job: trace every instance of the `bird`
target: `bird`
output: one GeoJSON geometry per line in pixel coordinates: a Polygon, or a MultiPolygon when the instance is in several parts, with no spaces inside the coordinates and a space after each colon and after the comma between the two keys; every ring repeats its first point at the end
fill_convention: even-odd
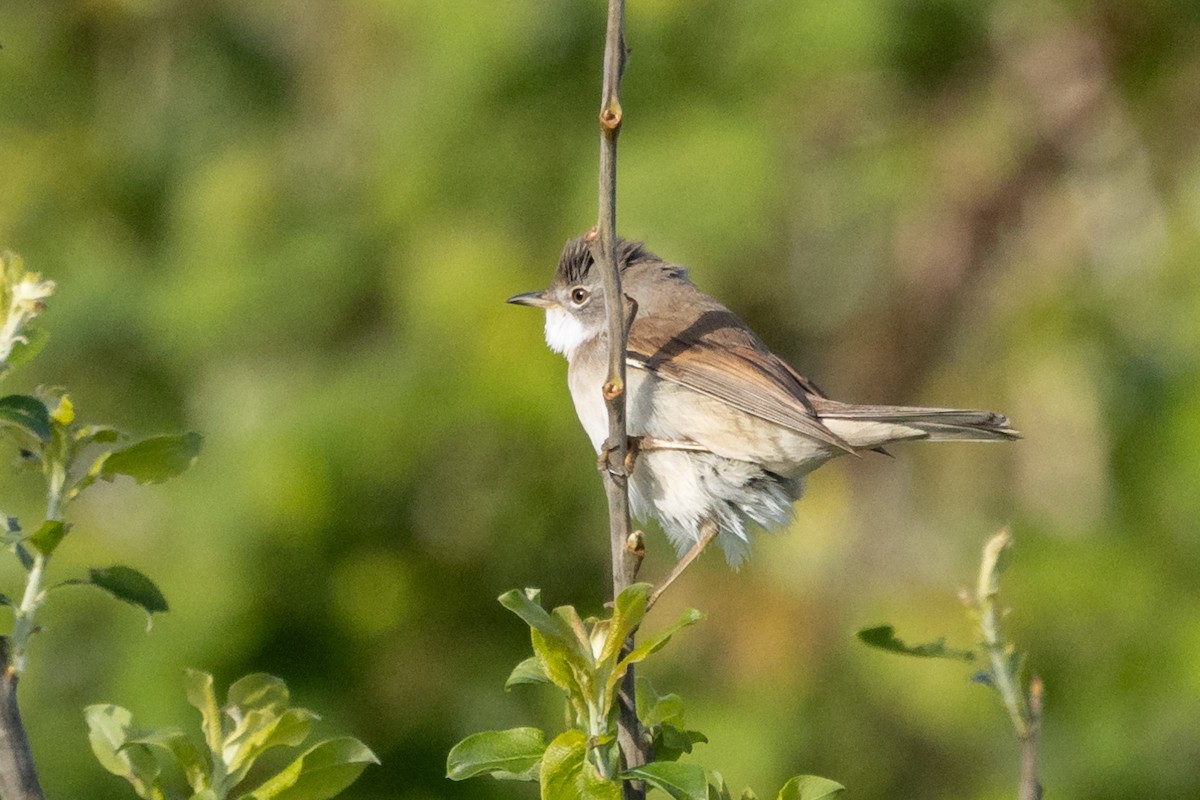
{"type": "MultiPolygon", "coordinates": [[[[626,394],[628,435],[635,458],[628,485],[632,513],[638,520],[656,519],[679,553],[676,573],[715,539],[733,568],[741,564],[750,551],[750,532],[755,526],[771,531],[790,523],[807,474],[837,456],[877,451],[902,441],[1014,440],[1021,437],[1004,415],[988,411],[884,405],[858,405],[834,400],[768,348],[741,318],[691,283],[687,267],[664,260],[648,250],[643,242],[617,238],[615,252],[623,291],[637,309],[628,330],[626,394]]],[[[580,422],[597,453],[601,453],[609,434],[607,409],[602,393],[608,370],[608,329],[602,279],[585,236],[566,242],[549,289],[515,295],[506,302],[545,310],[545,343],[568,360],[568,387],[580,422]]]]}

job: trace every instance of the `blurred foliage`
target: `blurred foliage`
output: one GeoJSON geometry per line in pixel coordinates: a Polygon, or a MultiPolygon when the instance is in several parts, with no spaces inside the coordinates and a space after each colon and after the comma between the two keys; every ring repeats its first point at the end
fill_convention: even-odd
{"type": "Polygon", "coordinates": [[[618,737],[621,688],[630,670],[663,648],[679,629],[695,624],[703,616],[692,608],[668,628],[649,635],[639,629],[648,611],[653,585],[639,582],[624,589],[615,597],[611,616],[582,618],[573,606],[564,605],[547,612],[541,604],[539,589],[509,590],[498,601],[529,625],[534,655],[518,664],[504,685],[506,689],[525,684],[551,684],[563,694],[568,728],[547,743],[544,731],[528,727],[472,734],[453,747],[447,757],[447,776],[455,781],[486,774],[498,779],[538,782],[541,799],[615,800],[623,795],[622,779],[637,779],[668,792],[679,800],[708,800],[709,788],[703,765],[677,762],[696,743],[708,741],[701,733],[684,728],[682,701],[678,695],[658,696],[644,680],[637,693],[637,716],[651,744],[650,762],[623,772],[618,737]],[[624,647],[634,633],[643,634],[627,653],[624,647]]]}
{"type": "Polygon", "coordinates": [[[244,800],[329,800],[354,782],[367,765],[379,763],[370,749],[351,736],[327,739],[308,745],[303,752],[273,770],[260,768],[268,751],[305,745],[319,716],[307,709],[291,706],[288,688],[283,680],[263,673],[247,675],[230,685],[225,704],[219,705],[211,673],[188,669],[185,674],[187,700],[200,714],[201,743],[177,727],[140,731],[130,710],[111,704],[95,704],[84,709],[92,751],[105,770],[128,781],[137,795],[145,800],[225,800],[228,796],[244,800]]]}
{"type": "MultiPolygon", "coordinates": [[[[5,391],[65,383],[88,413],[139,433],[202,430],[206,454],[185,480],[161,487],[103,486],[73,506],[77,530],[55,567],[80,569],[133,552],[172,604],[147,636],[135,610],[69,592],[46,609],[21,698],[49,797],[122,798],[128,787],[94,765],[78,710],[104,700],[135,708],[148,727],[191,714],[176,691],[187,664],[231,678],[262,670],[285,677],[301,705],[329,710],[330,726],[357,734],[383,761],[346,792],[346,798],[526,796],[519,785],[444,780],[445,753],[468,733],[540,715],[551,728],[559,709],[498,685],[526,648],[522,626],[492,600],[511,586],[542,585],[547,602],[598,612],[610,582],[602,490],[563,383],[564,363],[540,344],[540,321],[502,300],[548,283],[562,241],[593,224],[602,2],[106,0],[49,3],[12,0],[0,12],[0,243],[58,282],[46,349],[5,391]]],[[[790,534],[758,538],[751,562],[736,575],[709,556],[662,603],[663,620],[692,605],[709,615],[648,674],[660,690],[681,693],[731,786],[776,786],[797,771],[831,775],[858,797],[991,798],[1012,796],[1015,750],[1003,712],[952,663],[895,660],[856,645],[852,632],[885,619],[920,640],[954,628],[959,612],[948,602],[986,532],[1011,522],[1021,567],[1008,575],[1009,629],[1047,683],[1041,779],[1060,798],[1193,797],[1200,782],[1200,595],[1200,158],[1200,5],[1169,0],[741,2],[648,0],[630,4],[620,175],[620,230],[682,264],[832,395],[848,400],[992,407],[1010,414],[1027,439],[1014,445],[898,447],[894,458],[847,459],[816,472],[790,534]]],[[[10,473],[3,491],[19,517],[40,507],[37,476],[10,473]]],[[[642,578],[654,580],[671,561],[664,539],[652,532],[642,578]]]]}

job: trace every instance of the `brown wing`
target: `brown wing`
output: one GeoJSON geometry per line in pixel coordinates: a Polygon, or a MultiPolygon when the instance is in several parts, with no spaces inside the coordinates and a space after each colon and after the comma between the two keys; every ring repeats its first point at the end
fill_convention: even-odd
{"type": "Polygon", "coordinates": [[[818,389],[767,349],[738,317],[709,298],[696,291],[695,297],[702,298],[701,315],[688,325],[674,309],[657,309],[657,313],[637,316],[631,328],[628,347],[628,361],[631,366],[653,371],[658,375],[725,403],[739,410],[790,429],[848,452],[854,452],[849,444],[822,424],[809,398],[822,396],[818,389]]]}

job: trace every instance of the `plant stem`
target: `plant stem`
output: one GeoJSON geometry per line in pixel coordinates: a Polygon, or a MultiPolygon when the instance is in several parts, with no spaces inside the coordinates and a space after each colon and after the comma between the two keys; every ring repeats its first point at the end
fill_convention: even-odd
{"type": "MultiPolygon", "coordinates": [[[[626,348],[629,324],[616,255],[616,181],[617,143],[622,121],[619,90],[627,56],[624,38],[624,0],[608,0],[600,124],[599,209],[597,226],[587,236],[595,262],[602,272],[608,325],[609,367],[603,394],[609,414],[609,436],[604,447],[605,461],[603,470],[610,520],[613,598],[634,581],[636,559],[629,558],[631,527],[625,462],[628,451],[626,412],[626,348]]],[[[627,672],[619,690],[618,742],[625,768],[643,765],[647,759],[636,714],[634,671],[631,667],[627,672]]],[[[622,789],[626,800],[640,800],[645,797],[645,785],[639,782],[625,781],[622,789]]],[[[633,649],[633,635],[624,643],[623,654],[633,649]]]]}
{"type": "Polygon", "coordinates": [[[28,646],[35,629],[33,618],[43,598],[43,581],[48,558],[39,553],[33,556],[33,563],[27,574],[25,588],[21,602],[14,610],[14,624],[11,636],[12,650],[10,658],[6,660],[7,669],[17,676],[23,675],[28,646]]]}
{"type": "MultiPolygon", "coordinates": [[[[11,637],[11,652],[4,662],[7,668],[19,677],[24,672],[27,652],[30,641],[36,629],[34,617],[45,597],[44,582],[49,556],[37,551],[33,556],[33,562],[26,575],[26,583],[20,604],[14,610],[14,623],[11,637]]],[[[63,500],[66,477],[66,468],[55,462],[48,470],[48,494],[46,515],[47,521],[61,522],[63,517],[63,500]]]]}
{"type": "MultiPolygon", "coordinates": [[[[13,609],[13,630],[9,637],[0,637],[0,661],[3,665],[3,673],[0,677],[0,797],[4,800],[44,800],[18,703],[17,690],[19,680],[24,671],[29,643],[36,630],[34,616],[45,596],[44,582],[49,556],[37,551],[26,576],[26,583],[20,604],[13,609]]],[[[65,465],[55,462],[47,469],[47,521],[62,522],[66,473],[65,465]]]]}
{"type": "MultiPolygon", "coordinates": [[[[28,740],[21,716],[16,695],[19,675],[11,666],[6,666],[0,680],[0,796],[5,800],[43,800],[44,796],[41,789],[28,740]]],[[[0,657],[6,665],[9,663],[8,641],[0,636],[0,657]]]]}
{"type": "Polygon", "coordinates": [[[1000,576],[1004,568],[1004,561],[1013,539],[1006,527],[990,538],[985,547],[974,602],[984,648],[989,658],[991,679],[1008,712],[1022,748],[1019,800],[1041,800],[1042,788],[1036,776],[1036,751],[1041,722],[1041,714],[1044,685],[1037,675],[1031,677],[1028,698],[1019,685],[1019,671],[1011,661],[1012,649],[1004,640],[1000,625],[1000,614],[997,609],[1000,576]]]}
{"type": "Polygon", "coordinates": [[[1029,698],[1029,722],[1024,736],[1020,737],[1022,746],[1021,773],[1019,788],[1019,800],[1041,800],[1043,791],[1036,774],[1037,747],[1040,730],[1044,685],[1039,676],[1035,675],[1030,679],[1029,698]]]}
{"type": "Polygon", "coordinates": [[[1011,541],[1010,533],[1005,528],[992,537],[985,546],[976,595],[976,606],[981,637],[989,660],[992,681],[1003,701],[1018,736],[1023,739],[1027,731],[1027,710],[1025,699],[1016,683],[1014,674],[1009,664],[1010,649],[1003,640],[996,604],[999,588],[1000,561],[1011,541]]]}

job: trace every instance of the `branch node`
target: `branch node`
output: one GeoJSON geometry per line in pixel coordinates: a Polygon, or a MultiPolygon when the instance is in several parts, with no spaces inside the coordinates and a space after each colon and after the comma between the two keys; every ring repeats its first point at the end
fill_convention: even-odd
{"type": "Polygon", "coordinates": [[[623,113],[619,104],[613,102],[601,112],[599,119],[602,127],[606,130],[611,131],[615,131],[620,127],[623,117],[623,113]]]}
{"type": "Polygon", "coordinates": [[[599,237],[599,226],[592,226],[584,235],[584,241],[591,243],[597,241],[599,237]]]}
{"type": "Polygon", "coordinates": [[[607,402],[611,402],[624,395],[624,388],[620,381],[614,380],[605,383],[603,387],[603,397],[607,402]]]}
{"type": "Polygon", "coordinates": [[[634,530],[628,536],[625,544],[624,559],[624,569],[630,577],[631,581],[636,578],[645,556],[645,550],[644,534],[639,530],[634,530]]]}
{"type": "Polygon", "coordinates": [[[1044,683],[1039,675],[1033,674],[1030,679],[1028,692],[1029,728],[1032,733],[1036,735],[1040,727],[1045,688],[1044,683]]]}

